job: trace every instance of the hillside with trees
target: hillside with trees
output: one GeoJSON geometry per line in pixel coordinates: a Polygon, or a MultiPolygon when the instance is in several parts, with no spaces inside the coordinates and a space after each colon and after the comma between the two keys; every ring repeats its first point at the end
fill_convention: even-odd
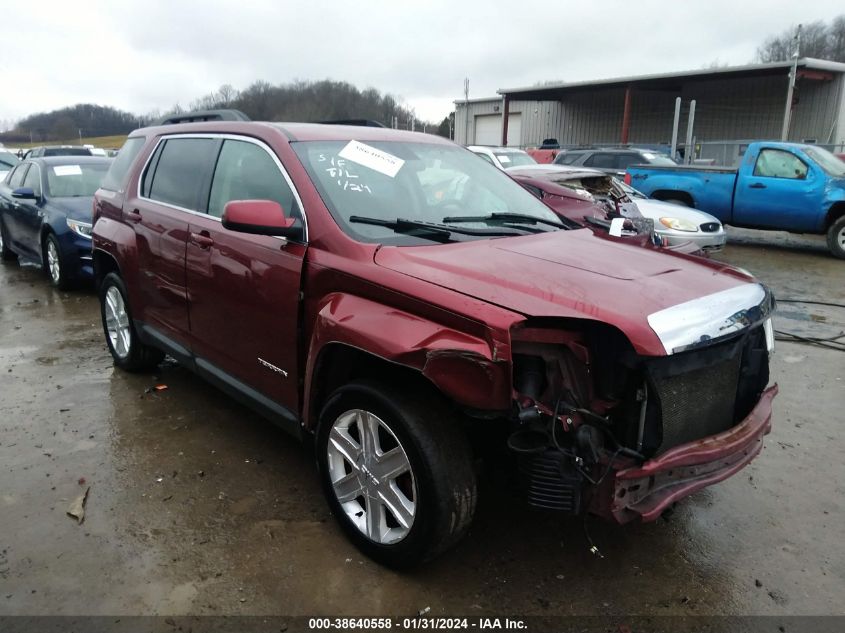
{"type": "Polygon", "coordinates": [[[241,110],[253,120],[288,121],[316,121],[350,119],[370,119],[388,126],[449,135],[449,119],[434,123],[422,121],[416,117],[414,111],[391,94],[383,94],[374,88],[360,89],[348,82],[324,80],[320,81],[297,81],[286,84],[273,85],[265,81],[256,81],[241,92],[228,85],[221,86],[217,91],[199,98],[184,107],[177,103],[166,112],[154,111],[140,115],[102,106],[82,104],[50,112],[31,115],[18,122],[12,131],[0,135],[0,142],[38,142],[65,141],[77,138],[126,134],[137,127],[149,124],[167,114],[180,113],[188,110],[230,108],[241,110]]]}

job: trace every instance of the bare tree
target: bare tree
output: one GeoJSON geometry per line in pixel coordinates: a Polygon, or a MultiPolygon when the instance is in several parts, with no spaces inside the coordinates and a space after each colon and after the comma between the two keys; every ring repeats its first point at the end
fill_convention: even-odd
{"type": "Polygon", "coordinates": [[[234,87],[229,84],[224,84],[219,88],[217,94],[219,106],[228,107],[239,97],[239,92],[234,87]]]}
{"type": "MultiPolygon", "coordinates": [[[[800,42],[800,56],[838,61],[845,61],[845,15],[841,15],[831,21],[829,25],[822,21],[818,21],[806,24],[802,26],[800,42]]],[[[793,26],[779,35],[767,38],[757,50],[756,61],[765,62],[787,61],[791,58],[795,50],[795,35],[797,26],[793,26]]]]}
{"type": "Polygon", "coordinates": [[[828,40],[830,48],[831,58],[838,61],[845,61],[845,15],[840,15],[832,21],[828,29],[828,40]]]}

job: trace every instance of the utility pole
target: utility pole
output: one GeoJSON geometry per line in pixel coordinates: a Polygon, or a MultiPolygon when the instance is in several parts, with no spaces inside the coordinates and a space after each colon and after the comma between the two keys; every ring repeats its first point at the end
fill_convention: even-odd
{"type": "Polygon", "coordinates": [[[781,137],[781,141],[786,141],[788,137],[792,111],[794,90],[797,77],[797,67],[800,54],[800,41],[802,25],[798,24],[796,34],[793,40],[794,46],[792,57],[793,63],[789,75],[789,79],[785,109],[781,137]]]}
{"type": "Polygon", "coordinates": [[[682,101],[681,97],[677,97],[675,103],[675,107],[671,145],[671,152],[670,157],[674,160],[676,155],[680,116],[682,101]]]}
{"type": "Polygon", "coordinates": [[[693,133],[694,123],[696,104],[696,100],[691,100],[688,118],[684,157],[684,164],[691,165],[693,162],[695,147],[694,149],[693,133]]]}
{"type": "Polygon", "coordinates": [[[464,144],[467,145],[469,144],[469,101],[468,97],[469,93],[469,79],[465,77],[464,84],[465,106],[465,127],[464,144]]]}

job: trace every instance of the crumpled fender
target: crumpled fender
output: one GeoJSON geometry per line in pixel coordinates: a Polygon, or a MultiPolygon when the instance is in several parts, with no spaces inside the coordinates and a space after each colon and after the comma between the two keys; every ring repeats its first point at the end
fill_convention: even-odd
{"type": "Polygon", "coordinates": [[[303,419],[309,420],[314,371],[319,365],[319,356],[328,344],[340,343],[364,351],[387,361],[419,371],[445,395],[461,406],[481,410],[507,410],[510,405],[510,357],[509,348],[408,312],[353,295],[339,293],[327,296],[316,317],[307,359],[303,419]]]}

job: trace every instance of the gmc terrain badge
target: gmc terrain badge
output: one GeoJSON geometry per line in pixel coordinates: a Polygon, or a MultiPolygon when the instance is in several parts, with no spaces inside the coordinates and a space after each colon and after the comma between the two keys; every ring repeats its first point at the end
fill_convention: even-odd
{"type": "Polygon", "coordinates": [[[257,359],[260,364],[270,369],[275,372],[280,374],[287,378],[288,372],[270,363],[259,357],[257,359]]]}

